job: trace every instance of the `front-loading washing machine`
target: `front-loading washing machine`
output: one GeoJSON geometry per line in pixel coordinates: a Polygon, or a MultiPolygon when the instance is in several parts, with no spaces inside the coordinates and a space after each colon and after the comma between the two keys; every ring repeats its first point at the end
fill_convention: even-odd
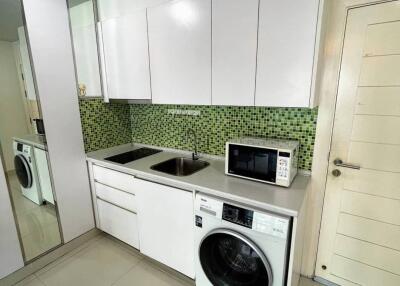
{"type": "Polygon", "coordinates": [[[292,222],[291,218],[271,213],[199,193],[195,197],[195,233],[196,245],[195,256],[196,286],[275,286],[287,285],[287,271],[289,259],[292,222]]]}
{"type": "Polygon", "coordinates": [[[40,187],[34,154],[34,147],[30,145],[20,142],[14,141],[13,145],[14,149],[14,165],[17,177],[20,184],[23,196],[35,203],[39,205],[43,205],[43,200],[40,187]]]}

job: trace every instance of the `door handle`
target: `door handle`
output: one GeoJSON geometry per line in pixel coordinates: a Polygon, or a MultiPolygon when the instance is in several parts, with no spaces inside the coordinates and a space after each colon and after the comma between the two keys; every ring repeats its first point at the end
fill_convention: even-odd
{"type": "Polygon", "coordinates": [[[358,165],[351,164],[349,163],[345,163],[340,159],[335,159],[333,162],[335,166],[347,168],[359,170],[361,167],[358,165]]]}

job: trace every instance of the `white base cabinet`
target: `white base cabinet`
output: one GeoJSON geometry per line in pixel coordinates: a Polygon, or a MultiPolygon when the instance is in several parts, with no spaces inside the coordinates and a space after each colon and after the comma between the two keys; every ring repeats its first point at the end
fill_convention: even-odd
{"type": "Polygon", "coordinates": [[[137,201],[139,220],[139,229],[140,249],[142,253],[194,279],[194,221],[193,194],[194,193],[134,178],[134,183],[137,189],[137,201]]]}
{"type": "Polygon", "coordinates": [[[98,227],[105,232],[109,234],[134,247],[139,249],[139,240],[137,228],[137,215],[134,213],[107,202],[97,198],[97,208],[99,221],[98,222],[98,227]]]}
{"type": "Polygon", "coordinates": [[[89,163],[89,167],[91,180],[97,227],[103,231],[138,249],[144,254],[192,278],[195,276],[194,263],[194,216],[193,195],[192,191],[187,191],[139,179],[131,175],[89,163]]]}
{"type": "Polygon", "coordinates": [[[138,249],[140,248],[138,229],[137,202],[134,185],[133,176],[99,166],[89,164],[94,206],[96,219],[96,226],[101,230],[138,249]]]}
{"type": "Polygon", "coordinates": [[[55,202],[53,194],[53,190],[52,186],[51,179],[47,157],[47,151],[34,147],[34,153],[38,175],[41,190],[42,194],[42,198],[46,201],[52,204],[56,203],[55,202]]]}

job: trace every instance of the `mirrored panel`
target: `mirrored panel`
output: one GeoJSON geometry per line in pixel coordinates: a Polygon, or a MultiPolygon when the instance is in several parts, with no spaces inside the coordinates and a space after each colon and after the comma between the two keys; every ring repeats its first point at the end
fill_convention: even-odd
{"type": "Polygon", "coordinates": [[[33,69],[30,54],[28,34],[23,20],[21,2],[14,0],[0,0],[0,7],[0,153],[5,170],[11,199],[23,254],[26,263],[56,247],[62,243],[61,234],[59,224],[56,199],[52,185],[51,170],[48,158],[46,139],[43,121],[41,114],[39,97],[36,91],[33,69]]]}
{"type": "Polygon", "coordinates": [[[77,0],[68,0],[71,30],[73,42],[76,72],[78,85],[78,93],[80,97],[97,97],[102,96],[98,53],[96,31],[96,25],[93,1],[77,0]]]}

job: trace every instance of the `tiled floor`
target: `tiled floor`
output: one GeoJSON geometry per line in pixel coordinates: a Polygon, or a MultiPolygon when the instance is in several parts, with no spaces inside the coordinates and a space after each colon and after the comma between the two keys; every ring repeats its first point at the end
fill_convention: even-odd
{"type": "Polygon", "coordinates": [[[28,261],[35,257],[60,244],[61,240],[55,207],[50,204],[39,206],[23,196],[20,185],[14,172],[7,173],[7,177],[10,187],[11,195],[15,210],[23,247],[26,259],[28,261]]]}
{"type": "MultiPolygon", "coordinates": [[[[183,276],[144,257],[138,252],[132,248],[106,235],[100,235],[74,251],[62,257],[26,279],[15,285],[20,286],[90,286],[94,285],[99,286],[129,286],[151,286],[155,285],[164,286],[193,286],[195,282],[183,276]]],[[[310,280],[303,279],[301,286],[318,286],[310,280]]]]}

